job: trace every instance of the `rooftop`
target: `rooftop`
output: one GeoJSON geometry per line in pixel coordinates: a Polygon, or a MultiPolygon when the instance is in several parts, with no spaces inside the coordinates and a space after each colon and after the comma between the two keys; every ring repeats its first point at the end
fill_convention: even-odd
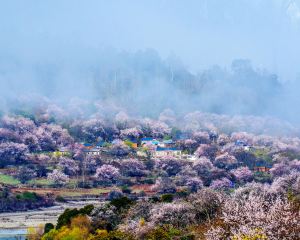
{"type": "Polygon", "coordinates": [[[179,149],[177,148],[167,148],[157,147],[156,151],[179,151],[179,149]]]}
{"type": "Polygon", "coordinates": [[[126,139],[126,141],[128,141],[132,143],[137,143],[139,142],[135,139],[126,139]]]}
{"type": "Polygon", "coordinates": [[[84,152],[98,152],[101,150],[98,148],[93,148],[89,149],[85,149],[84,152]]]}
{"type": "Polygon", "coordinates": [[[96,146],[104,146],[105,144],[105,142],[104,141],[100,141],[96,143],[96,146]]]}
{"type": "Polygon", "coordinates": [[[87,147],[91,147],[94,146],[90,143],[83,143],[83,146],[87,147]]]}
{"type": "Polygon", "coordinates": [[[144,137],[146,138],[142,138],[141,141],[150,141],[155,140],[153,138],[149,137],[144,137]]]}

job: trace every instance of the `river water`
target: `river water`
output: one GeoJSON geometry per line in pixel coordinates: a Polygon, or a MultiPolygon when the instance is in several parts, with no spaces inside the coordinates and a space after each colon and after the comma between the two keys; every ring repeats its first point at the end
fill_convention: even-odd
{"type": "Polygon", "coordinates": [[[67,208],[80,208],[86,205],[91,204],[97,206],[102,203],[99,201],[74,201],[72,202],[64,203],[51,207],[37,210],[33,210],[22,212],[0,213],[0,240],[25,240],[26,233],[29,227],[37,227],[42,226],[49,222],[55,224],[60,214],[67,208]]]}
{"type": "Polygon", "coordinates": [[[26,239],[26,235],[27,231],[26,229],[0,229],[0,240],[24,240],[26,239]]]}

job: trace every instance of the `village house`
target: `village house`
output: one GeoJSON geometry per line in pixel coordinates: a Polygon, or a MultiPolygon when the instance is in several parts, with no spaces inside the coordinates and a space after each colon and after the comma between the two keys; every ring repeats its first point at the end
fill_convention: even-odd
{"type": "Polygon", "coordinates": [[[156,139],[148,137],[149,138],[142,138],[141,141],[141,146],[145,145],[149,145],[150,144],[155,145],[157,146],[160,142],[156,139]]]}
{"type": "Polygon", "coordinates": [[[158,146],[162,148],[173,148],[175,146],[175,142],[174,141],[170,139],[171,140],[163,140],[163,141],[158,143],[158,146]]]}
{"type": "Polygon", "coordinates": [[[147,144],[152,142],[153,140],[153,138],[147,137],[143,138],[141,140],[141,145],[147,144]]]}
{"type": "Polygon", "coordinates": [[[253,168],[253,171],[258,172],[269,172],[270,168],[266,166],[257,166],[253,168]]]}
{"type": "Polygon", "coordinates": [[[182,158],[192,162],[196,161],[198,158],[194,155],[185,154],[181,156],[183,157],[182,158]]]}
{"type": "Polygon", "coordinates": [[[182,151],[176,148],[167,148],[157,147],[155,151],[153,151],[152,156],[155,157],[164,157],[168,156],[175,157],[180,157],[182,155],[182,151]]]}
{"type": "Polygon", "coordinates": [[[71,151],[68,147],[62,147],[60,148],[59,148],[58,152],[63,156],[70,155],[71,151]]]}
{"type": "Polygon", "coordinates": [[[241,140],[240,139],[235,141],[235,145],[238,146],[245,147],[249,145],[245,142],[247,141],[241,140]]]}
{"type": "Polygon", "coordinates": [[[90,143],[81,143],[84,148],[86,149],[90,149],[94,147],[94,145],[90,143]]]}
{"type": "Polygon", "coordinates": [[[257,162],[253,168],[253,171],[256,172],[264,172],[268,173],[272,167],[272,165],[267,163],[259,162],[258,163],[257,162]]]}
{"type": "Polygon", "coordinates": [[[93,148],[87,148],[83,151],[88,155],[100,155],[101,151],[100,148],[95,147],[93,148]]]}
{"type": "Polygon", "coordinates": [[[138,140],[133,138],[128,138],[130,139],[126,139],[125,142],[126,144],[127,142],[130,146],[131,147],[135,149],[139,148],[138,147],[138,140]]]}
{"type": "Polygon", "coordinates": [[[105,142],[101,140],[102,141],[98,141],[95,146],[97,148],[103,148],[105,146],[105,142]]]}

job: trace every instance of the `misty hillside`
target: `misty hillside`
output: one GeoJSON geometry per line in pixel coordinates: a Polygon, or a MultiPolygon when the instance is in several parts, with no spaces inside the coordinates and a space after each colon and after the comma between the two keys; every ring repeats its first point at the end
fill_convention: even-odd
{"type": "Polygon", "coordinates": [[[74,57],[73,61],[31,63],[28,67],[26,63],[19,63],[11,59],[0,65],[0,77],[4,83],[1,88],[2,96],[7,97],[11,100],[16,100],[19,96],[34,94],[46,97],[60,103],[68,102],[73,98],[96,101],[102,100],[110,102],[127,109],[131,112],[140,114],[156,115],[164,109],[170,108],[183,113],[196,110],[206,111],[216,113],[235,114],[270,115],[280,116],[283,110],[278,104],[291,100],[283,97],[286,86],[280,83],[276,75],[261,69],[256,69],[252,66],[250,61],[241,59],[233,61],[230,69],[224,69],[218,66],[214,66],[195,74],[190,72],[175,56],[163,60],[155,50],[150,50],[140,51],[134,53],[110,51],[85,54],[81,59],[74,57]]]}

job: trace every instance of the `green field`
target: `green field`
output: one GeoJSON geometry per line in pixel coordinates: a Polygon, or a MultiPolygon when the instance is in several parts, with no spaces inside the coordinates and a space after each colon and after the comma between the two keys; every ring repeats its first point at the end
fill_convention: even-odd
{"type": "Polygon", "coordinates": [[[48,194],[54,194],[55,196],[70,197],[83,197],[89,195],[98,195],[106,193],[108,193],[113,190],[117,190],[117,189],[112,187],[110,188],[101,188],[81,189],[77,189],[55,188],[31,188],[25,187],[23,188],[18,188],[17,187],[16,192],[20,193],[23,192],[34,192],[41,195],[48,194]]]}
{"type": "Polygon", "coordinates": [[[40,178],[38,179],[33,179],[28,182],[28,184],[33,185],[41,186],[45,186],[46,187],[51,186],[52,182],[45,178],[40,178]]]}
{"type": "Polygon", "coordinates": [[[10,185],[15,185],[13,186],[20,184],[20,181],[9,175],[1,174],[0,172],[0,183],[10,185]]]}
{"type": "Polygon", "coordinates": [[[99,195],[101,194],[110,192],[113,189],[105,188],[94,188],[90,189],[83,189],[85,190],[80,189],[76,189],[72,190],[68,189],[62,189],[57,192],[60,196],[67,197],[73,197],[89,195],[99,195]]]}
{"type": "MultiPolygon", "coordinates": [[[[36,178],[38,179],[33,179],[27,182],[27,185],[30,186],[34,185],[40,187],[51,187],[53,184],[54,183],[46,178],[36,178]]],[[[65,187],[68,188],[75,188],[77,186],[78,180],[79,179],[69,179],[71,180],[67,183],[65,187]]]]}

